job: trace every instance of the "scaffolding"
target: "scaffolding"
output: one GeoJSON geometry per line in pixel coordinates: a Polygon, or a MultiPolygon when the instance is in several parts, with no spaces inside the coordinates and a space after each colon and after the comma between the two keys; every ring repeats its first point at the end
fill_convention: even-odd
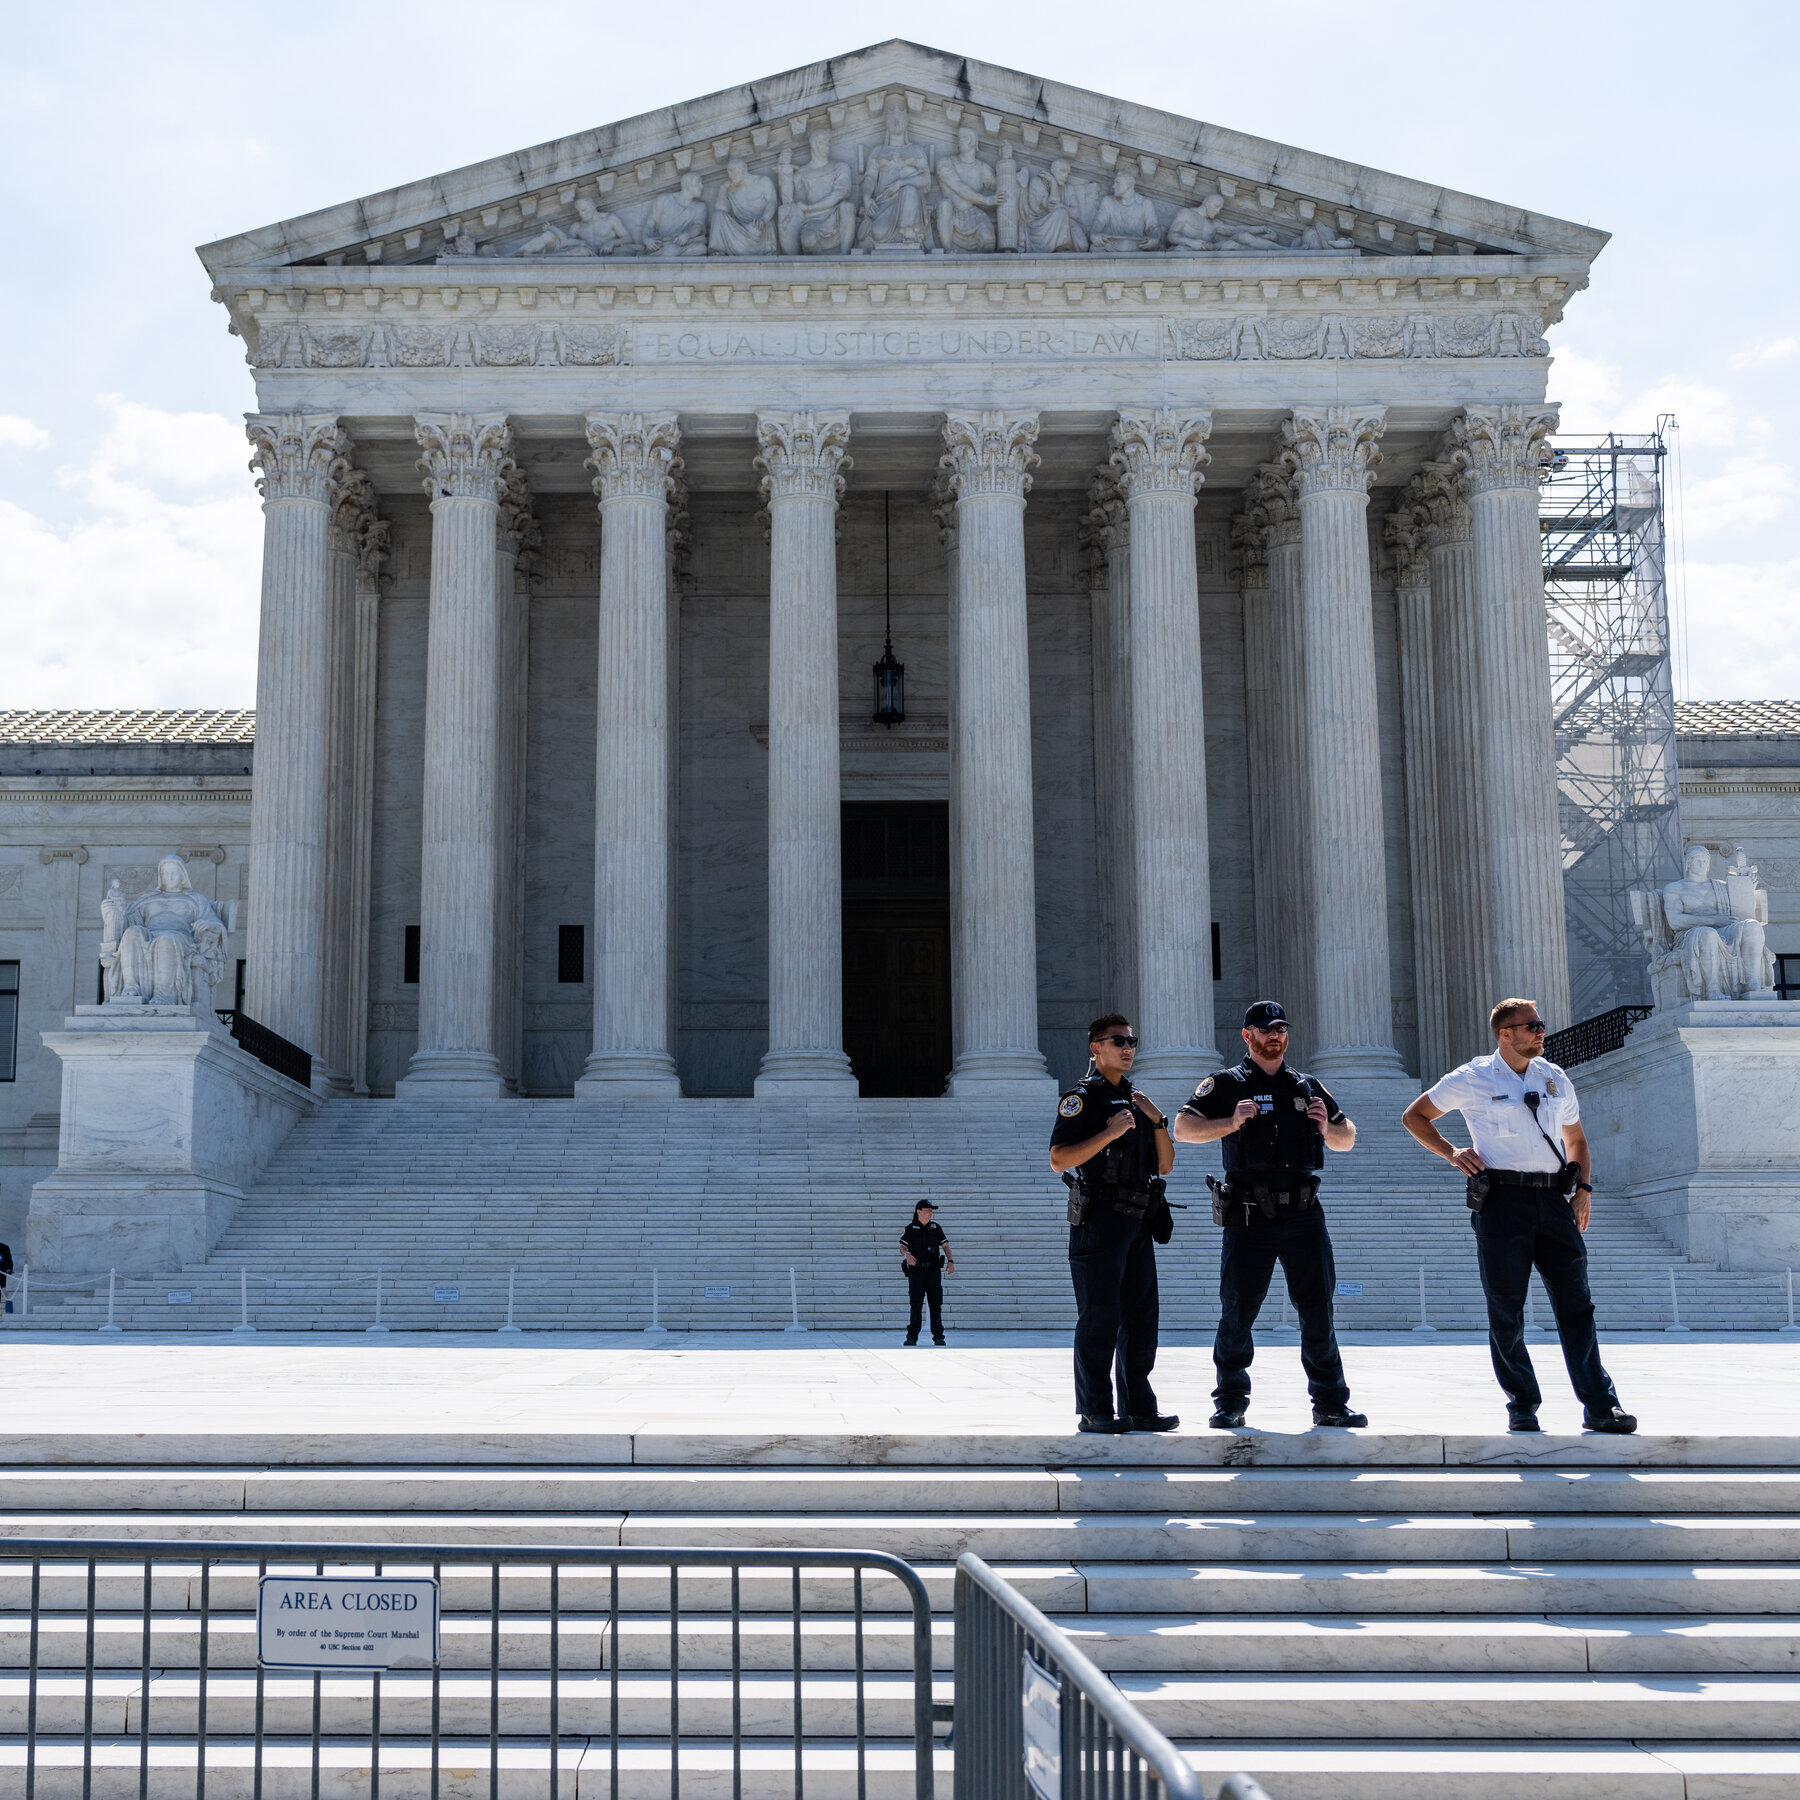
{"type": "Polygon", "coordinates": [[[1665,416],[1650,435],[1552,439],[1540,502],[1573,1019],[1578,1020],[1650,998],[1645,948],[1631,915],[1630,890],[1660,886],[1680,875],[1681,839],[1664,522],[1665,416]]]}

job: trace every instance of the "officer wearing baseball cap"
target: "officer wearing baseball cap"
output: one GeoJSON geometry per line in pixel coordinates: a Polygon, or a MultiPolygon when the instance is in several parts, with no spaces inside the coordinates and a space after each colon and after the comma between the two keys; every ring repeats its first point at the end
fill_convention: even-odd
{"type": "Polygon", "coordinates": [[[1249,1399],[1254,1325],[1279,1260],[1301,1325],[1301,1354],[1317,1426],[1364,1426],[1367,1416],[1352,1410],[1332,1318],[1336,1277],[1332,1249],[1318,1195],[1325,1148],[1347,1153],[1355,1142],[1355,1127],[1319,1081],[1287,1066],[1288,1025],[1281,1003],[1260,1000],[1245,1011],[1242,1034],[1248,1053],[1241,1063],[1202,1080],[1175,1122],[1178,1143],[1220,1143],[1225,1179],[1212,1180],[1214,1222],[1223,1227],[1220,1284],[1221,1314],[1213,1348],[1217,1380],[1211,1426],[1230,1430],[1244,1425],[1249,1399]]]}

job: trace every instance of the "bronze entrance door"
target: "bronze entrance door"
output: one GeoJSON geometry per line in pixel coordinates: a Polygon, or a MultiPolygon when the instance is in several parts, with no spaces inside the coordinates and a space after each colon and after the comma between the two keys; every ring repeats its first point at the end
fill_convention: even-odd
{"type": "Polygon", "coordinates": [[[944,1090],[952,1060],[947,806],[939,802],[849,803],[842,808],[844,1045],[864,1096],[939,1096],[944,1090]]]}

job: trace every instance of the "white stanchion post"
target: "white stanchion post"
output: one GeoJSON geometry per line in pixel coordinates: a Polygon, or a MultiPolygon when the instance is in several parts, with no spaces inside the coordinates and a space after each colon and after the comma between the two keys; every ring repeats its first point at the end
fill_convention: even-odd
{"type": "MultiPolygon", "coordinates": [[[[1793,1271],[1791,1267],[1786,1270],[1787,1323],[1778,1329],[1783,1333],[1800,1333],[1800,1323],[1796,1322],[1795,1312],[1794,1281],[1793,1271]]],[[[26,1275],[28,1285],[29,1268],[27,1264],[26,1275]]]]}
{"type": "Polygon", "coordinates": [[[645,1328],[645,1335],[666,1335],[666,1329],[660,1325],[660,1272],[653,1267],[652,1314],[651,1324],[645,1328]]]}
{"type": "Polygon", "coordinates": [[[1429,1322],[1427,1308],[1425,1269],[1422,1264],[1418,1269],[1418,1285],[1419,1323],[1413,1328],[1415,1332],[1435,1332],[1436,1328],[1429,1322]]]}
{"type": "Polygon", "coordinates": [[[107,1309],[106,1321],[98,1330],[107,1333],[119,1333],[122,1329],[115,1321],[115,1300],[116,1270],[109,1270],[107,1309]]]}
{"type": "Polygon", "coordinates": [[[1668,1269],[1669,1288],[1673,1322],[1664,1329],[1668,1332],[1685,1332],[1689,1330],[1681,1321],[1678,1290],[1674,1266],[1670,1265],[1668,1269]]]}
{"type": "Polygon", "coordinates": [[[233,1330],[233,1334],[253,1334],[256,1328],[251,1325],[248,1318],[247,1297],[247,1270],[240,1266],[240,1322],[233,1330]]]}
{"type": "Polygon", "coordinates": [[[797,1294],[797,1275],[795,1269],[790,1266],[790,1293],[792,1321],[784,1330],[788,1332],[804,1332],[808,1329],[800,1321],[797,1294]]]}
{"type": "Polygon", "coordinates": [[[384,1268],[378,1266],[375,1282],[375,1322],[366,1329],[366,1334],[387,1333],[389,1328],[382,1321],[382,1297],[384,1268]]]}
{"type": "Polygon", "coordinates": [[[515,1284],[516,1268],[509,1268],[508,1277],[508,1297],[505,1323],[497,1329],[502,1333],[519,1333],[521,1329],[515,1322],[515,1284]]]}

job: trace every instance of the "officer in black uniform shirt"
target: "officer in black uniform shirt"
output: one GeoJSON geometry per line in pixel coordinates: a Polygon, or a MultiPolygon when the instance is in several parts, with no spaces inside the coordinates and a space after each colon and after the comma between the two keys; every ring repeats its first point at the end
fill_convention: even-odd
{"type": "Polygon", "coordinates": [[[1302,1363],[1307,1376],[1315,1426],[1364,1426],[1368,1419],[1352,1410],[1333,1324],[1335,1272],[1331,1243],[1317,1195],[1325,1148],[1347,1153],[1355,1141],[1355,1128],[1320,1082],[1287,1067],[1288,1022],[1279,1002],[1259,1001],[1246,1010],[1242,1035],[1249,1053],[1241,1063],[1203,1080],[1177,1119],[1175,1135],[1182,1143],[1220,1142],[1225,1175],[1215,1190],[1214,1218],[1223,1225],[1220,1284],[1221,1313],[1213,1350],[1217,1377],[1211,1426],[1229,1430],[1244,1425],[1251,1387],[1252,1330],[1279,1260],[1300,1322],[1302,1363]]]}
{"type": "Polygon", "coordinates": [[[946,1345],[942,1317],[943,1292],[942,1280],[945,1264],[954,1272],[954,1260],[946,1234],[935,1220],[933,1203],[924,1199],[916,1204],[912,1218],[900,1237],[909,1291],[909,1321],[905,1345],[917,1345],[925,1304],[928,1300],[933,1342],[940,1347],[946,1345]]]}
{"type": "Polygon", "coordinates": [[[1152,1100],[1129,1085],[1138,1040],[1124,1016],[1110,1013],[1091,1023],[1089,1048],[1095,1066],[1080,1085],[1061,1097],[1050,1146],[1050,1165],[1069,1184],[1069,1259],[1078,1312],[1074,1343],[1074,1370],[1079,1429],[1084,1432],[1172,1431],[1179,1418],[1159,1413],[1149,1378],[1157,1352],[1159,1301],[1152,1229],[1154,1208],[1161,1206],[1160,1181],[1173,1168],[1174,1152],[1166,1118],[1152,1100]]]}

